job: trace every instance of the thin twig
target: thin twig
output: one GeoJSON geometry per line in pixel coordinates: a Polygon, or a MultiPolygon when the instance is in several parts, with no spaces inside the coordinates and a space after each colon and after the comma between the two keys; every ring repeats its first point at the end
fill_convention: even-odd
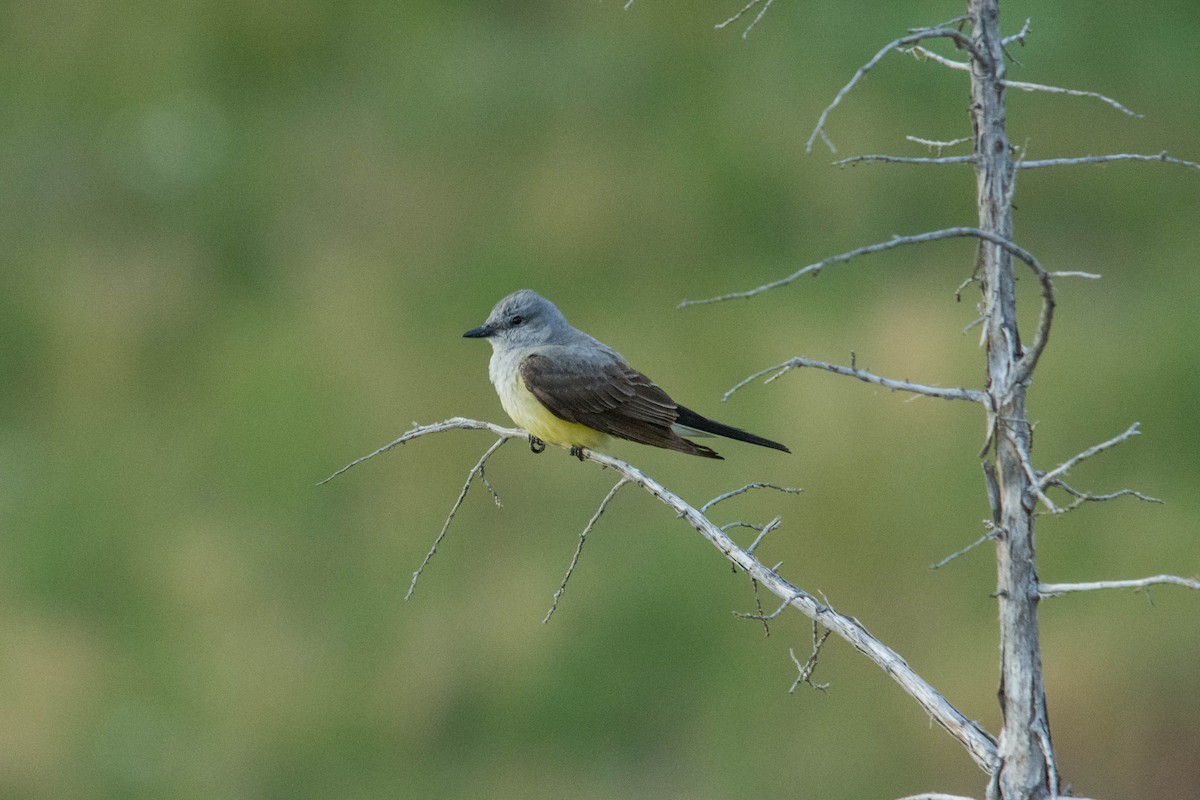
{"type": "MultiPolygon", "coordinates": [[[[957,30],[943,26],[929,28],[915,29],[906,36],[894,40],[883,47],[865,64],[859,68],[851,79],[836,95],[832,102],[823,110],[813,131],[806,143],[806,152],[811,152],[815,141],[820,135],[833,153],[837,151],[825,134],[825,125],[829,115],[862,78],[885,56],[890,52],[906,46],[915,45],[924,40],[936,38],[948,38],[955,42],[957,46],[974,54],[974,44],[968,36],[957,30]]],[[[957,19],[947,24],[957,24],[957,19]]]]}
{"type": "MultiPolygon", "coordinates": [[[[1144,116],[1129,109],[1114,99],[1097,92],[1071,89],[1041,84],[1004,79],[997,82],[1005,87],[1030,92],[1042,92],[1069,95],[1067,96],[1094,98],[1109,105],[1119,111],[1134,118],[1140,118],[1144,116]]],[[[929,60],[954,70],[970,71],[970,63],[950,59],[926,48],[915,45],[901,50],[919,59],[929,60]]]]}
{"type": "Polygon", "coordinates": [[[419,578],[430,561],[448,532],[450,525],[466,496],[476,473],[482,476],[485,463],[489,457],[509,440],[502,436],[486,451],[468,474],[467,478],[442,527],[432,546],[417,569],[413,573],[409,588],[405,595],[405,600],[409,599],[415,591],[415,587],[419,578]]]}
{"type": "Polygon", "coordinates": [[[803,489],[799,488],[785,487],[766,482],[753,482],[739,488],[720,495],[710,500],[699,508],[700,513],[705,513],[714,506],[724,501],[753,490],[762,489],[771,489],[785,493],[794,494],[802,493],[803,489]]]}
{"type": "Polygon", "coordinates": [[[928,60],[957,71],[970,71],[970,62],[963,62],[948,58],[920,45],[901,49],[898,51],[912,56],[918,60],[928,60]]]}
{"type": "Polygon", "coordinates": [[[985,542],[996,538],[999,530],[993,527],[979,539],[944,558],[939,562],[930,565],[929,570],[937,570],[969,552],[985,542]]]}
{"type": "Polygon", "coordinates": [[[586,538],[597,522],[614,496],[623,486],[629,482],[628,478],[622,477],[607,494],[579,536],[578,543],[567,570],[558,589],[554,593],[551,605],[543,620],[543,624],[548,623],[558,607],[559,602],[578,563],[586,538]]]}
{"type": "Polygon", "coordinates": [[[1200,590],[1200,580],[1192,579],[1171,575],[1159,575],[1141,579],[1101,581],[1077,583],[1040,583],[1038,588],[1040,597],[1060,596],[1068,593],[1109,589],[1145,589],[1152,585],[1171,584],[1195,590],[1200,590]]]}
{"type": "Polygon", "coordinates": [[[866,154],[847,158],[832,162],[831,166],[844,167],[862,162],[880,162],[900,164],[928,165],[973,164],[976,160],[975,155],[968,155],[933,157],[906,157],[881,154],[866,154]]]}
{"type": "Polygon", "coordinates": [[[1037,486],[1044,487],[1055,481],[1058,477],[1066,474],[1069,470],[1082,461],[1125,441],[1130,438],[1140,433],[1139,429],[1140,423],[1135,422],[1123,433],[1106,441],[1089,448],[1067,460],[1054,469],[1041,476],[1037,481],[1037,486]]]}
{"type": "Polygon", "coordinates": [[[789,689],[789,694],[793,693],[803,682],[819,691],[824,692],[829,688],[829,683],[819,684],[813,683],[811,677],[816,668],[820,650],[831,633],[829,629],[825,630],[823,634],[818,634],[818,623],[812,622],[812,653],[803,665],[795,654],[794,648],[789,648],[789,653],[798,671],[798,676],[789,689]]]}
{"type": "Polygon", "coordinates": [[[1015,42],[1023,46],[1025,45],[1025,40],[1030,31],[1031,19],[1027,17],[1019,33],[1002,38],[1002,46],[1007,46],[1015,42]]]}
{"type": "Polygon", "coordinates": [[[1095,280],[1100,280],[1103,276],[1099,274],[1080,271],[1052,271],[1047,274],[1052,278],[1077,278],[1095,280]]]}
{"type": "Polygon", "coordinates": [[[805,367],[821,369],[893,390],[909,392],[920,395],[950,400],[966,400],[986,405],[988,401],[987,394],[980,390],[965,388],[932,387],[901,380],[886,378],[855,367],[848,367],[800,357],[794,357],[786,362],[760,371],[743,380],[726,392],[723,396],[723,400],[727,400],[732,394],[760,377],[769,373],[774,373],[763,383],[769,383],[791,370],[805,367]]]}
{"type": "MultiPolygon", "coordinates": [[[[751,580],[752,584],[754,598],[757,610],[760,615],[763,613],[758,581],[752,578],[751,580]]],[[[763,618],[762,623],[765,637],[770,637],[770,626],[767,620],[763,618]]],[[[735,574],[737,568],[734,566],[735,574]]]]}
{"type": "Polygon", "coordinates": [[[529,435],[522,430],[506,428],[490,423],[458,417],[454,417],[439,423],[421,426],[414,423],[414,427],[393,441],[364,456],[359,457],[316,484],[318,486],[325,484],[357,465],[407,442],[427,435],[455,429],[485,429],[490,430],[503,438],[511,438],[529,435]]]}
{"type": "Polygon", "coordinates": [[[763,6],[755,17],[744,30],[741,35],[743,39],[747,38],[752,29],[758,24],[772,4],[774,0],[751,0],[744,7],[731,17],[722,22],[715,25],[715,29],[723,29],[738,20],[742,17],[755,6],[762,2],[763,6]]]}
{"type": "Polygon", "coordinates": [[[962,137],[947,141],[931,140],[911,135],[906,135],[905,139],[912,142],[923,145],[931,149],[935,149],[940,153],[942,149],[952,147],[973,141],[970,137],[962,137]]]}
{"type": "Polygon", "coordinates": [[[1127,154],[1129,153],[1025,161],[1015,166],[1019,169],[1032,169],[1058,166],[1079,165],[1123,161],[1152,162],[1158,162],[1182,166],[1192,169],[1200,170],[1200,163],[1174,158],[1164,151],[1158,154],[1127,154]]]}
{"type": "Polygon", "coordinates": [[[752,543],[745,551],[752,555],[766,535],[777,528],[781,523],[782,517],[777,515],[774,519],[761,527],[759,534],[752,543]]]}
{"type": "Polygon", "coordinates": [[[915,235],[895,236],[888,240],[865,246],[830,257],[806,266],[788,276],[752,289],[703,299],[685,300],[678,304],[679,308],[753,297],[764,292],[785,286],[806,275],[817,275],[826,267],[850,261],[857,257],[893,249],[902,246],[962,237],[973,237],[987,240],[1004,248],[1042,274],[1046,274],[1037,261],[1028,251],[994,233],[971,227],[955,227],[915,235]]]}
{"type": "Polygon", "coordinates": [[[1048,483],[1047,488],[1054,487],[1060,488],[1076,498],[1075,502],[1063,508],[1063,513],[1073,510],[1087,502],[1105,502],[1125,496],[1131,496],[1144,502],[1163,504],[1163,500],[1127,488],[1115,492],[1099,495],[1082,492],[1065,483],[1060,477],[1048,483]]]}
{"type": "Polygon", "coordinates": [[[999,81],[1004,87],[1030,92],[1041,92],[1057,94],[1063,94],[1076,97],[1094,98],[1109,105],[1122,113],[1137,119],[1144,118],[1142,114],[1132,111],[1114,99],[1100,93],[1092,91],[1069,89],[1061,87],[1018,81],[1006,80],[999,81]]]}
{"type": "Polygon", "coordinates": [[[758,620],[766,622],[774,619],[784,612],[798,596],[790,599],[785,599],[772,613],[764,615],[762,611],[761,603],[757,603],[758,611],[757,613],[734,612],[734,616],[739,619],[758,620]]]}

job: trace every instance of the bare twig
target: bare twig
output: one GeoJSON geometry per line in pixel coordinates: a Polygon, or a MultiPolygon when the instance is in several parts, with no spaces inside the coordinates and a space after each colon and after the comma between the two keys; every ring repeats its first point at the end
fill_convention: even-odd
{"type": "Polygon", "coordinates": [[[405,443],[429,434],[455,429],[487,429],[503,438],[511,438],[515,436],[528,436],[525,432],[518,429],[510,429],[485,422],[456,417],[441,422],[423,426],[414,423],[414,427],[393,441],[364,456],[359,457],[316,484],[318,486],[326,484],[358,464],[405,443]]]}
{"type": "Polygon", "coordinates": [[[1099,274],[1080,271],[1052,271],[1047,274],[1052,278],[1077,278],[1095,280],[1100,280],[1103,276],[1099,274]]]}
{"type": "MultiPolygon", "coordinates": [[[[959,47],[974,54],[974,44],[968,36],[959,31],[944,25],[930,28],[914,29],[906,36],[894,40],[883,47],[865,64],[859,68],[851,79],[836,95],[833,101],[823,110],[813,131],[806,143],[806,152],[811,152],[817,137],[822,137],[833,153],[837,151],[825,134],[825,125],[829,115],[862,78],[885,56],[890,52],[905,47],[915,45],[922,41],[937,38],[949,38],[959,47]]],[[[957,24],[961,18],[949,22],[945,25],[957,24]]]]}
{"type": "Polygon", "coordinates": [[[607,494],[579,536],[577,546],[567,570],[558,589],[554,593],[552,603],[546,615],[543,620],[543,624],[548,623],[558,607],[559,602],[578,563],[586,538],[597,522],[614,496],[623,486],[629,482],[628,478],[622,477],[607,494]]]}
{"type": "Polygon", "coordinates": [[[984,535],[974,542],[949,555],[938,562],[930,565],[929,570],[937,570],[969,552],[985,542],[996,538],[998,534],[998,529],[992,527],[984,535]]]}
{"type": "Polygon", "coordinates": [[[747,553],[753,554],[766,535],[777,528],[781,523],[782,517],[777,515],[774,519],[761,527],[759,534],[748,548],[746,548],[747,553]]]}
{"type": "Polygon", "coordinates": [[[1097,92],[1071,89],[1066,88],[1006,79],[999,82],[1008,88],[1022,90],[1028,92],[1041,92],[1059,94],[1064,94],[1069,96],[1094,98],[1109,105],[1122,113],[1137,119],[1144,118],[1142,114],[1132,111],[1114,99],[1097,92]]]}
{"type": "Polygon", "coordinates": [[[969,143],[972,141],[970,137],[962,137],[947,141],[931,140],[911,135],[905,135],[906,140],[923,145],[931,149],[935,149],[940,153],[942,149],[956,146],[962,144],[969,143]]]}
{"type": "Polygon", "coordinates": [[[1061,476],[1065,475],[1069,470],[1082,461],[1121,443],[1140,433],[1139,428],[1140,423],[1135,422],[1123,433],[1106,441],[1087,449],[1064,462],[1054,469],[1041,476],[1036,483],[1042,487],[1047,486],[1061,476]]]}
{"type": "Polygon", "coordinates": [[[758,24],[772,4],[774,0],[751,0],[744,7],[731,17],[722,22],[715,25],[715,28],[719,30],[724,28],[740,19],[753,8],[761,3],[762,7],[754,18],[748,25],[741,34],[743,39],[747,38],[752,29],[758,24]]]}
{"type": "Polygon", "coordinates": [[[1026,161],[1020,163],[1016,165],[1018,169],[1031,169],[1060,166],[1092,164],[1121,161],[1158,162],[1182,166],[1192,169],[1200,170],[1200,163],[1174,158],[1165,151],[1158,154],[1114,154],[1026,161]]]}
{"type": "Polygon", "coordinates": [[[760,371],[742,380],[723,395],[723,400],[727,400],[732,394],[762,376],[772,373],[764,383],[769,383],[791,370],[805,367],[821,369],[897,391],[904,391],[920,395],[950,400],[966,400],[986,405],[988,401],[986,393],[977,389],[935,387],[882,377],[856,367],[848,367],[800,357],[794,357],[786,362],[760,371]]]}
{"type": "Polygon", "coordinates": [[[803,489],[799,488],[785,487],[766,482],[753,482],[734,490],[722,494],[714,498],[703,505],[699,508],[700,513],[705,513],[714,506],[724,501],[753,490],[762,489],[771,489],[785,493],[794,494],[802,493],[803,489]]]}
{"type": "Polygon", "coordinates": [[[1125,496],[1131,496],[1139,500],[1146,502],[1161,504],[1165,502],[1158,498],[1146,495],[1131,489],[1123,489],[1115,492],[1098,495],[1082,492],[1065,483],[1060,477],[1048,483],[1047,488],[1054,487],[1060,488],[1076,498],[1073,503],[1061,509],[1063,513],[1073,510],[1083,504],[1089,502],[1105,502],[1125,496]]]}
{"type": "MultiPolygon", "coordinates": [[[[870,634],[861,623],[852,617],[841,613],[791,583],[743,549],[699,510],[638,469],[623,461],[601,453],[586,450],[581,453],[583,459],[611,469],[655,497],[708,541],[731,562],[783,601],[778,613],[790,606],[836,634],[878,666],[921,706],[926,713],[962,744],[977,765],[989,775],[996,771],[998,760],[995,740],[977,723],[965,716],[913,670],[896,652],[870,634]]],[[[504,439],[527,437],[527,432],[465,418],[455,418],[435,425],[422,426],[406,434],[408,440],[432,433],[456,428],[489,430],[504,439]]]]}
{"type": "MultiPolygon", "coordinates": [[[[483,476],[484,466],[488,458],[509,439],[501,437],[484,453],[469,473],[460,493],[453,505],[437,537],[418,568],[413,573],[409,588],[405,595],[405,600],[409,599],[415,590],[418,579],[436,552],[438,547],[445,537],[452,521],[465,498],[476,474],[483,476]]],[[[371,455],[382,451],[383,447],[371,455]]]]}
{"type": "Polygon", "coordinates": [[[764,614],[762,610],[762,606],[757,593],[758,580],[751,578],[756,587],[755,601],[758,609],[757,613],[734,612],[734,616],[740,619],[757,620],[765,622],[773,620],[785,611],[791,604],[791,600],[797,598],[785,599],[771,614],[764,614]]]}
{"type": "MultiPolygon", "coordinates": [[[[1068,96],[1093,98],[1105,103],[1126,115],[1140,119],[1144,116],[1129,109],[1114,99],[1097,92],[1071,89],[1034,83],[1004,79],[997,82],[1005,87],[1030,92],[1042,92],[1068,95],[1068,96]]],[[[915,45],[901,50],[919,59],[928,60],[957,71],[970,71],[970,63],[948,58],[919,45],[915,45]]],[[[1015,36],[1003,41],[1016,40],[1015,36]]],[[[1021,36],[1028,31],[1023,29],[1021,36]]]]}
{"type": "Polygon", "coordinates": [[[987,240],[1004,248],[1035,269],[1045,274],[1035,258],[1027,251],[995,234],[978,228],[964,227],[954,227],[915,235],[895,236],[888,240],[865,246],[830,257],[806,266],[788,276],[752,289],[704,299],[685,300],[678,304],[679,308],[753,297],[769,290],[785,286],[804,276],[818,274],[827,267],[850,261],[857,257],[893,249],[902,246],[962,237],[974,237],[987,240]]]}
{"type": "Polygon", "coordinates": [[[816,668],[820,650],[832,631],[826,629],[823,634],[819,634],[817,622],[812,623],[812,649],[811,654],[805,663],[801,664],[795,653],[794,648],[789,648],[789,653],[798,671],[798,676],[789,689],[789,694],[794,692],[804,682],[816,690],[824,692],[829,688],[829,683],[817,684],[812,681],[811,677],[816,668]]]}
{"type": "Polygon", "coordinates": [[[972,164],[977,160],[974,155],[928,157],[907,157],[878,154],[867,154],[847,158],[832,162],[832,166],[843,167],[863,162],[879,162],[901,164],[933,165],[972,164]]]}
{"type": "Polygon", "coordinates": [[[1014,42],[1024,46],[1026,37],[1030,33],[1031,19],[1027,17],[1019,33],[1002,38],[1002,45],[1006,47],[1014,42]]]}
{"type": "Polygon", "coordinates": [[[920,46],[912,46],[914,47],[900,49],[899,52],[910,55],[919,60],[928,60],[958,71],[970,71],[970,66],[969,62],[963,62],[948,58],[924,47],[920,46]]]}
{"type": "Polygon", "coordinates": [[[1101,581],[1077,583],[1039,583],[1039,596],[1046,597],[1060,596],[1068,593],[1109,589],[1146,589],[1150,586],[1164,584],[1178,585],[1195,590],[1200,590],[1200,580],[1192,579],[1171,575],[1160,575],[1141,579],[1101,581]]]}

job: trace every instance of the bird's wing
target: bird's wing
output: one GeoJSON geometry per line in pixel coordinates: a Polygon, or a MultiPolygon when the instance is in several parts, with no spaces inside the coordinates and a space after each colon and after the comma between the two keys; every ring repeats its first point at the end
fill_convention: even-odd
{"type": "Polygon", "coordinates": [[[607,434],[637,442],[693,454],[719,457],[711,450],[683,439],[671,429],[679,414],[677,404],[659,387],[645,375],[631,368],[619,358],[606,353],[580,358],[559,350],[531,354],[521,364],[520,373],[526,387],[554,415],[564,420],[581,424],[607,434]]]}

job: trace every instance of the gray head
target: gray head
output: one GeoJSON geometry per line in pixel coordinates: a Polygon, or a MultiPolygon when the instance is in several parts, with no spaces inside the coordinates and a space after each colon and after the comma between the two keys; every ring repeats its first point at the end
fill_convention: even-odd
{"type": "Polygon", "coordinates": [[[488,338],[495,347],[531,347],[558,341],[571,336],[575,331],[555,305],[531,290],[520,290],[502,299],[493,309],[484,324],[463,334],[467,338],[488,338]]]}

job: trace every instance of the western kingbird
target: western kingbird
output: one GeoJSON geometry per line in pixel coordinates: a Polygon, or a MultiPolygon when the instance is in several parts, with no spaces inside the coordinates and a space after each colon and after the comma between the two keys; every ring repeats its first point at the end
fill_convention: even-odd
{"type": "Polygon", "coordinates": [[[682,437],[718,435],[790,453],[784,445],[704,417],[674,402],[661,388],[643,374],[631,368],[619,353],[571,325],[555,305],[531,290],[520,290],[502,299],[491,312],[485,324],[462,334],[466,338],[487,338],[493,347],[488,373],[506,413],[530,434],[531,449],[540,453],[546,442],[571,448],[572,454],[582,457],[582,448],[594,448],[610,436],[714,459],[723,458],[713,450],[682,437]]]}

